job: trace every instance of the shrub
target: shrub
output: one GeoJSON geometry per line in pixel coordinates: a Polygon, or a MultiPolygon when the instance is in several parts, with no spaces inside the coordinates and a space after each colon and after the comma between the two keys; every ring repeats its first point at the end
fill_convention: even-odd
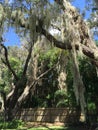
{"type": "Polygon", "coordinates": [[[0,129],[21,129],[23,126],[24,122],[20,120],[14,120],[10,122],[6,122],[2,121],[0,123],[0,129]]]}

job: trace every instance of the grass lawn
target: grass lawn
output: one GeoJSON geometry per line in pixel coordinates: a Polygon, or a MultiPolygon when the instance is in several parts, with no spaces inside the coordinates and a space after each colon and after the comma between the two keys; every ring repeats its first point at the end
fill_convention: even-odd
{"type": "Polygon", "coordinates": [[[27,128],[27,130],[88,130],[86,126],[86,128],[83,126],[65,126],[65,124],[59,123],[52,123],[54,124],[50,123],[45,123],[31,122],[26,122],[25,125],[27,128]]]}
{"type": "Polygon", "coordinates": [[[67,127],[54,126],[50,126],[52,127],[38,127],[27,129],[30,130],[79,130],[79,128],[67,127]]]}
{"type": "MultiPolygon", "coordinates": [[[[38,127],[27,129],[30,130],[65,130],[65,128],[63,127],[56,126],[52,126],[50,127],[47,126],[43,127],[38,127]]],[[[66,128],[66,130],[67,130],[67,129],[66,128]]]]}

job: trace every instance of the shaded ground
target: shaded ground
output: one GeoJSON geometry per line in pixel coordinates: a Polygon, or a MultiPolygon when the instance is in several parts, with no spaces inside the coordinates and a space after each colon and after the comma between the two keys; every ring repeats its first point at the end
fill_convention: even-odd
{"type": "Polygon", "coordinates": [[[29,122],[25,123],[25,125],[28,129],[33,130],[34,129],[35,130],[39,129],[42,130],[40,129],[53,130],[95,130],[95,128],[88,127],[83,125],[79,126],[73,126],[65,127],[65,124],[63,123],[44,123],[32,122],[29,122]],[[30,129],[31,128],[33,129],[30,129]]]}

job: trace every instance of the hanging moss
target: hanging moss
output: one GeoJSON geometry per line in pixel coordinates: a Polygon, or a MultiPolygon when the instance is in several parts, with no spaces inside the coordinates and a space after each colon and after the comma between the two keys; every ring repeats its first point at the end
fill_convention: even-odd
{"type": "Polygon", "coordinates": [[[2,22],[4,15],[4,10],[2,5],[0,3],[0,24],[2,22]]]}
{"type": "Polygon", "coordinates": [[[81,29],[80,31],[80,23],[82,19],[81,18],[74,7],[72,6],[71,5],[68,1],[64,0],[63,4],[65,8],[65,11],[62,18],[63,22],[62,20],[62,38],[63,42],[66,42],[66,39],[68,44],[71,44],[72,48],[72,49],[73,50],[69,51],[72,62],[72,66],[73,78],[73,85],[76,98],[77,103],[81,105],[81,109],[84,114],[85,114],[85,109],[86,105],[84,95],[84,90],[85,92],[84,86],[79,70],[79,68],[77,56],[79,54],[84,55],[82,54],[81,39],[81,34],[83,30],[81,29]],[[79,50],[77,54],[77,50],[75,48],[76,43],[78,46],[79,44],[79,50]],[[78,19],[75,19],[75,17],[78,17],[78,19]]]}

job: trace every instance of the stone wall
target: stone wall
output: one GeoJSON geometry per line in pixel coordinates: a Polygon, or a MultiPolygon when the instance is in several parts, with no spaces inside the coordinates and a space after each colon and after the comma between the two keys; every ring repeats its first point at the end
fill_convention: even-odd
{"type": "Polygon", "coordinates": [[[16,119],[20,119],[26,121],[41,122],[47,122],[52,123],[56,122],[67,123],[75,123],[79,121],[80,117],[80,112],[76,112],[76,111],[75,109],[61,108],[36,108],[32,109],[32,108],[30,109],[21,109],[15,116],[16,119]]]}

